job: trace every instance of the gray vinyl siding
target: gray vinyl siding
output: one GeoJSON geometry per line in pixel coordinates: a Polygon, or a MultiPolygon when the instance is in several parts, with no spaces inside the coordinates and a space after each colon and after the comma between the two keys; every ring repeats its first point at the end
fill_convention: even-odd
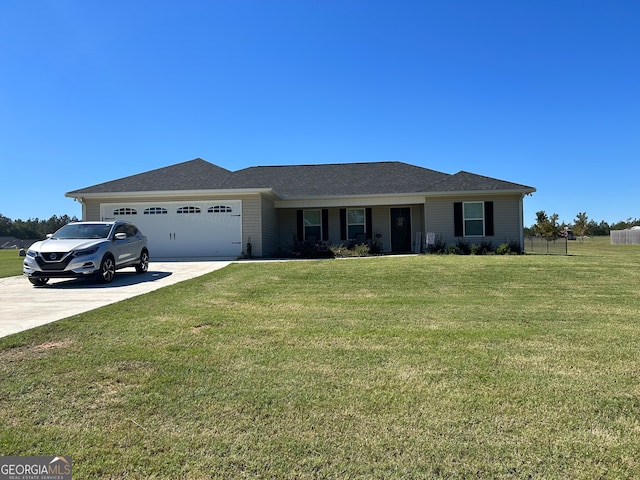
{"type": "Polygon", "coordinates": [[[520,224],[520,203],[521,197],[500,197],[494,200],[494,217],[495,239],[494,246],[510,241],[519,242],[522,235],[520,224]]]}
{"type": "Polygon", "coordinates": [[[382,243],[382,248],[383,252],[390,252],[390,211],[388,206],[372,207],[372,227],[373,231],[372,234],[375,239],[377,234],[381,235],[380,240],[382,243]]]}
{"type": "Polygon", "coordinates": [[[261,222],[262,218],[260,206],[260,197],[256,195],[242,197],[242,252],[246,253],[247,244],[251,238],[252,248],[252,256],[261,257],[263,245],[261,231],[261,222]]]}
{"type": "Polygon", "coordinates": [[[329,237],[329,245],[337,245],[341,243],[340,232],[341,232],[340,217],[340,208],[330,208],[328,211],[329,237]]]}
{"type": "Polygon", "coordinates": [[[494,210],[494,235],[490,237],[470,237],[465,240],[472,244],[485,240],[493,243],[495,247],[504,242],[513,241],[519,242],[521,236],[520,227],[520,196],[478,196],[459,198],[452,197],[440,198],[427,197],[426,220],[426,232],[433,232],[448,245],[455,244],[459,240],[454,234],[454,223],[453,206],[455,202],[485,201],[492,201],[494,210]]]}
{"type": "Polygon", "coordinates": [[[261,196],[261,229],[262,247],[259,256],[257,251],[254,250],[253,255],[258,256],[273,257],[278,253],[280,245],[280,237],[278,229],[278,218],[274,203],[271,199],[261,196]]]}
{"type": "Polygon", "coordinates": [[[448,198],[428,198],[426,202],[426,231],[431,232],[448,244],[454,243],[457,241],[454,235],[454,225],[453,206],[454,202],[459,200],[448,198]]]}
{"type": "MultiPolygon", "coordinates": [[[[412,245],[416,238],[416,234],[419,233],[421,234],[420,238],[420,242],[424,245],[425,236],[424,213],[424,205],[423,204],[419,205],[411,205],[412,237],[412,245]]],[[[418,248],[422,249],[420,245],[418,245],[418,248]]]]}
{"type": "Polygon", "coordinates": [[[296,217],[296,209],[277,209],[278,224],[279,244],[281,250],[285,251],[291,248],[296,237],[297,224],[296,217]]]}
{"type": "Polygon", "coordinates": [[[85,200],[83,208],[83,216],[82,220],[89,221],[97,221],[101,220],[100,215],[100,205],[102,202],[97,200],[93,200],[87,201],[85,200]]]}

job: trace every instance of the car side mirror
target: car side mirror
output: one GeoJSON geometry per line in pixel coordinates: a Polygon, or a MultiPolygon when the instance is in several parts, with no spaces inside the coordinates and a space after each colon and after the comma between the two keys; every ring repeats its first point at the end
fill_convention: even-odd
{"type": "Polygon", "coordinates": [[[53,236],[53,234],[51,233],[47,234],[46,235],[46,239],[51,239],[53,236]]]}
{"type": "Polygon", "coordinates": [[[115,234],[115,239],[118,240],[125,240],[127,237],[126,233],[120,232],[115,234]]]}

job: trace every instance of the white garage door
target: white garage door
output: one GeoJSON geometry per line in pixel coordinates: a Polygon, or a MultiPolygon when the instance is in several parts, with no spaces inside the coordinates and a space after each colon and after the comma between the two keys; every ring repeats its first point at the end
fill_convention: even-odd
{"type": "Polygon", "coordinates": [[[209,201],[187,202],[121,203],[101,204],[101,214],[103,219],[125,220],[134,224],[147,236],[151,258],[190,257],[236,257],[242,253],[242,200],[209,201]]]}

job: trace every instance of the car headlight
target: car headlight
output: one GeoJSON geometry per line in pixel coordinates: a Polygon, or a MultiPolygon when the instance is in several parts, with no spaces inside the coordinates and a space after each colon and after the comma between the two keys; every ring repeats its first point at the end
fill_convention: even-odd
{"type": "Polygon", "coordinates": [[[27,252],[27,256],[34,258],[36,258],[38,256],[38,252],[37,252],[33,250],[28,250],[27,252]]]}
{"type": "Polygon", "coordinates": [[[98,247],[93,247],[88,249],[78,250],[74,251],[73,256],[76,257],[91,255],[95,254],[98,250],[98,247]]]}

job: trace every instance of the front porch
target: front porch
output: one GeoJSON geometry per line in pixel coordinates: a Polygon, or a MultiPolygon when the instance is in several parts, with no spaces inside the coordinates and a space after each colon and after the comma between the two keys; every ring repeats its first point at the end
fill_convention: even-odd
{"type": "Polygon", "coordinates": [[[349,207],[278,209],[278,217],[281,249],[298,250],[310,252],[315,248],[319,254],[325,252],[330,248],[339,246],[345,248],[352,249],[359,245],[366,245],[377,254],[421,252],[425,229],[424,203],[398,206],[389,205],[349,207]]]}

